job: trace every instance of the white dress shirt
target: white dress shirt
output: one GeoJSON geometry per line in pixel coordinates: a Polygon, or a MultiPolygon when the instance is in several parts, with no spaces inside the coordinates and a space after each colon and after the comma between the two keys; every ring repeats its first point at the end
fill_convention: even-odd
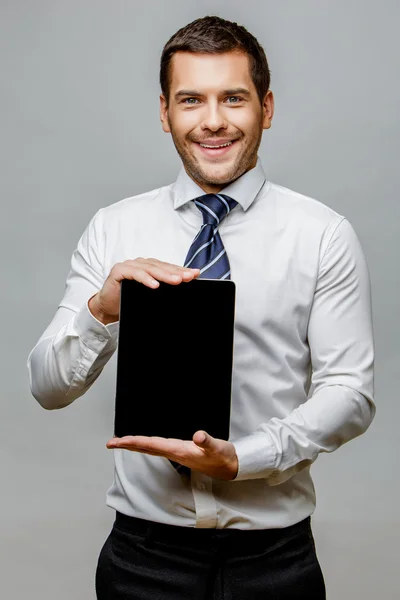
{"type": "MultiPolygon", "coordinates": [[[[373,366],[374,354],[369,276],[366,262],[356,234],[347,219],[320,202],[268,181],[259,160],[256,167],[222,190],[239,203],[218,228],[230,261],[232,279],[236,284],[236,307],[230,438],[238,455],[239,471],[234,481],[221,481],[192,470],[191,478],[180,475],[166,458],[120,449],[113,450],[115,462],[114,480],[107,493],[107,504],[124,514],[180,526],[251,529],[280,528],[299,522],[315,510],[315,494],[309,468],[321,452],[330,452],[366,430],[376,412],[373,397],[373,366]]],[[[74,251],[64,296],[53,319],[27,358],[32,394],[44,408],[53,409],[65,407],[87,391],[117,348],[118,322],[104,326],[89,313],[86,301],[101,288],[114,263],[138,257],[150,257],[181,265],[202,223],[202,215],[191,200],[205,193],[182,169],[175,183],[104,207],[94,215],[74,251]]],[[[196,322],[196,306],[192,316],[196,322]]]]}

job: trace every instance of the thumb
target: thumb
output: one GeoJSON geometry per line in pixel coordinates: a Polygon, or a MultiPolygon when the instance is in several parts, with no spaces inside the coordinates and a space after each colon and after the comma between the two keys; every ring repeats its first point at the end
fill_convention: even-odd
{"type": "Polygon", "coordinates": [[[205,449],[213,449],[214,445],[214,438],[211,436],[206,432],[202,430],[195,432],[192,439],[195,444],[205,449]]]}

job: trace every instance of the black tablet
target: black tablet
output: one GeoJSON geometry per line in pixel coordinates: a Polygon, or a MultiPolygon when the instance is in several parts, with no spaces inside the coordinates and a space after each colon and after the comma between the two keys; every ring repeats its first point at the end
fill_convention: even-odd
{"type": "Polygon", "coordinates": [[[216,438],[229,440],[235,301],[235,283],[229,280],[196,279],[173,286],[162,282],[155,290],[133,280],[123,280],[121,286],[120,321],[117,364],[117,376],[114,432],[117,437],[128,435],[157,436],[190,440],[195,432],[201,428],[216,438]]]}

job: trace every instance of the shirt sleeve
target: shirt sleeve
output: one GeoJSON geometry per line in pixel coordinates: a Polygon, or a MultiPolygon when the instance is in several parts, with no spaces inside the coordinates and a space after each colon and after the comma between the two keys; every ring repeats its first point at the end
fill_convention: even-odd
{"type": "Polygon", "coordinates": [[[85,393],[97,378],[116,349],[119,326],[118,322],[105,326],[92,315],[88,308],[88,300],[101,289],[105,279],[103,270],[104,236],[101,210],[92,219],[80,239],[71,259],[71,267],[67,278],[64,296],[51,322],[30,353],[27,362],[31,392],[38,402],[46,409],[55,409],[64,407],[85,393]]]}
{"type": "Polygon", "coordinates": [[[309,399],[283,419],[274,418],[262,424],[251,434],[233,442],[238,457],[239,469],[235,480],[265,478],[270,485],[277,485],[284,482],[302,469],[312,464],[321,452],[332,452],[346,442],[362,434],[369,426],[375,414],[373,365],[374,361],[374,348],[369,271],[362,249],[354,229],[344,217],[334,230],[320,265],[308,326],[308,341],[311,355],[312,375],[309,399]]]}

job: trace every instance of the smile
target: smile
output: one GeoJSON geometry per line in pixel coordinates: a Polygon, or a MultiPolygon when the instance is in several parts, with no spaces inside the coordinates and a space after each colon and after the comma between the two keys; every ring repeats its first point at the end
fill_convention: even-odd
{"type": "Polygon", "coordinates": [[[233,144],[233,142],[229,142],[224,144],[216,146],[214,145],[208,145],[200,143],[200,146],[204,148],[208,148],[212,149],[221,148],[227,147],[233,144]]]}
{"type": "Polygon", "coordinates": [[[233,140],[218,145],[196,142],[197,147],[199,147],[201,154],[205,157],[213,158],[217,157],[222,156],[229,153],[231,148],[238,140],[233,140]]]}

